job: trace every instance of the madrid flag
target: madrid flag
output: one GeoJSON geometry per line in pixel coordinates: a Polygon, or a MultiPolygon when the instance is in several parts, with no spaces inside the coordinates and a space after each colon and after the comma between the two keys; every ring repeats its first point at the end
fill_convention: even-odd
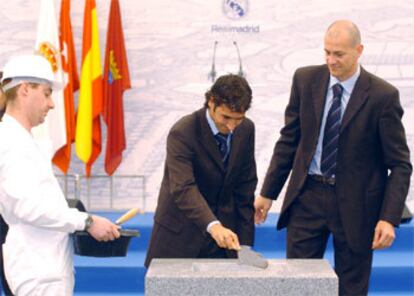
{"type": "MultiPolygon", "coordinates": [[[[35,52],[45,57],[50,63],[55,76],[55,80],[63,84],[63,75],[60,52],[58,29],[55,12],[54,1],[42,0],[40,4],[40,11],[37,32],[37,37],[35,45],[35,52]]],[[[63,99],[63,90],[54,90],[52,96],[56,108],[49,111],[44,123],[32,129],[33,135],[47,155],[51,159],[55,152],[67,142],[66,136],[65,113],[65,107],[63,99]]]]}
{"type": "Polygon", "coordinates": [[[95,0],[86,0],[84,14],[82,59],[79,100],[78,105],[75,142],[76,153],[81,160],[86,163],[86,175],[90,177],[92,165],[99,155],[101,150],[101,138],[100,115],[102,111],[102,70],[100,57],[99,40],[99,33],[95,0]]]}
{"type": "Polygon", "coordinates": [[[127,58],[125,49],[121,18],[119,4],[119,0],[112,0],[110,9],[108,25],[104,72],[104,85],[103,92],[104,96],[103,117],[107,126],[107,137],[105,161],[105,169],[108,175],[112,175],[122,161],[122,153],[126,146],[124,123],[123,102],[123,92],[131,87],[130,82],[127,58]]]}
{"type": "Polygon", "coordinates": [[[61,59],[64,76],[64,80],[65,84],[64,89],[64,102],[66,131],[66,138],[67,140],[64,146],[59,149],[55,154],[52,160],[55,165],[60,168],[61,171],[67,174],[69,167],[71,156],[71,144],[73,143],[75,135],[75,122],[74,101],[74,97],[73,93],[77,91],[79,87],[79,81],[76,62],[76,58],[72,32],[72,29],[70,17],[70,0],[61,0],[60,23],[60,47],[62,50],[61,55],[61,59]]]}

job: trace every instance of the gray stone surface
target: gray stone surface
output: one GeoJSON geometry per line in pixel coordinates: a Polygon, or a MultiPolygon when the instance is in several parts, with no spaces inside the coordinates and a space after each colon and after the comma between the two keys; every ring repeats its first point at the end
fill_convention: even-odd
{"type": "Polygon", "coordinates": [[[338,295],[338,278],[326,260],[320,259],[310,259],[306,260],[298,259],[279,259],[269,260],[269,265],[267,269],[263,269],[238,264],[236,259],[153,259],[145,278],[145,296],[174,295],[194,295],[201,296],[232,295],[243,296],[252,295],[256,296],[279,295],[287,296],[292,295],[322,295],[338,295]]]}

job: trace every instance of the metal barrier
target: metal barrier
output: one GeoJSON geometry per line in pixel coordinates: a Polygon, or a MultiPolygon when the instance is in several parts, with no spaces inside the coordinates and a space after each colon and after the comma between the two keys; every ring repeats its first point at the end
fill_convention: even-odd
{"type": "Polygon", "coordinates": [[[144,175],[117,175],[113,176],[101,175],[94,175],[87,177],[86,175],[73,174],[69,175],[56,175],[64,193],[66,198],[72,198],[80,200],[85,204],[88,211],[94,210],[95,211],[116,210],[123,211],[133,207],[138,207],[144,211],[146,210],[146,179],[144,175]],[[138,201],[141,205],[137,205],[138,201]]]}

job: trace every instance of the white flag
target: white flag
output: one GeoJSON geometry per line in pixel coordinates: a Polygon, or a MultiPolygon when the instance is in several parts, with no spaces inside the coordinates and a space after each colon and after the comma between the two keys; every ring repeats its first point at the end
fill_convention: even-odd
{"type": "MultiPolygon", "coordinates": [[[[55,75],[55,79],[63,84],[63,74],[61,58],[61,52],[59,44],[58,27],[56,19],[56,14],[54,5],[54,1],[48,0],[41,0],[38,26],[37,31],[37,38],[35,46],[35,52],[45,57],[50,62],[55,75]]],[[[49,111],[44,123],[32,129],[32,133],[34,137],[51,160],[57,150],[61,147],[66,144],[67,140],[66,133],[65,108],[63,97],[64,97],[63,89],[58,91],[53,91],[52,96],[55,105],[54,109],[49,111]]]]}

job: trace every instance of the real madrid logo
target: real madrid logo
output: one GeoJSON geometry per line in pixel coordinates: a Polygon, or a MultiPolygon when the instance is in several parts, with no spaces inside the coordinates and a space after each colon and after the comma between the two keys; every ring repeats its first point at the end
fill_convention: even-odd
{"type": "Polygon", "coordinates": [[[226,16],[231,19],[235,20],[243,18],[247,13],[248,9],[248,1],[246,0],[223,0],[223,11],[226,16]]]}

